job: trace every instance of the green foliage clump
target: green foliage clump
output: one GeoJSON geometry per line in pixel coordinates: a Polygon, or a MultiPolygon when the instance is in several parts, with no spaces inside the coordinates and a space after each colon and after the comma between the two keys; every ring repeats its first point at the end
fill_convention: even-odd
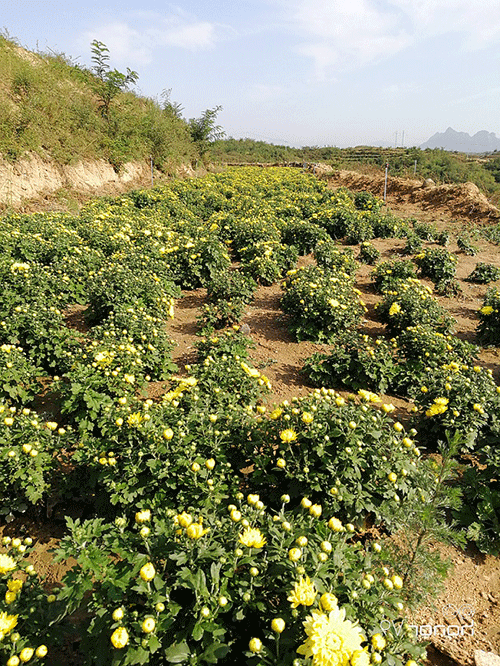
{"type": "Polygon", "coordinates": [[[487,428],[492,413],[496,412],[499,407],[498,395],[491,371],[479,365],[473,366],[454,361],[435,368],[420,387],[420,393],[415,396],[418,427],[425,431],[430,441],[443,439],[446,431],[458,431],[463,439],[463,446],[469,449],[473,448],[487,428]]]}
{"type": "Polygon", "coordinates": [[[376,306],[377,313],[381,320],[387,325],[389,330],[394,334],[400,333],[408,327],[420,324],[428,325],[440,332],[449,332],[452,328],[455,321],[447,312],[431,295],[432,291],[428,286],[424,285],[414,278],[408,278],[396,285],[389,291],[385,291],[383,298],[376,306]]]}
{"type": "Polygon", "coordinates": [[[400,281],[410,278],[416,278],[416,270],[412,260],[394,260],[388,261],[380,262],[372,272],[371,274],[375,289],[378,293],[382,293],[396,289],[400,281]]]}
{"type": "Polygon", "coordinates": [[[284,294],[281,300],[281,308],[291,316],[291,328],[298,340],[307,339],[319,341],[329,340],[335,337],[340,330],[355,329],[359,324],[363,315],[365,307],[359,297],[359,293],[354,287],[353,277],[340,270],[329,271],[313,265],[290,271],[283,285],[284,294]]]}
{"type": "Polygon", "coordinates": [[[60,618],[59,613],[65,613],[61,605],[54,603],[56,595],[48,595],[45,589],[48,581],[40,576],[28,559],[34,549],[33,537],[5,536],[2,540],[4,552],[0,553],[1,562],[0,571],[0,616],[2,620],[2,633],[4,638],[0,643],[0,656],[4,664],[17,664],[31,662],[46,662],[46,656],[51,661],[53,654],[53,647],[61,638],[61,633],[54,630],[54,626],[60,618]]]}
{"type": "Polygon", "coordinates": [[[40,391],[42,387],[41,383],[38,378],[43,370],[35,366],[27,357],[22,348],[9,344],[2,344],[0,347],[0,400],[8,400],[15,404],[29,405],[33,399],[40,391]]]}
{"type": "Polygon", "coordinates": [[[307,618],[326,621],[331,610],[339,614],[340,631],[350,634],[343,651],[346,660],[356,647],[369,658],[383,642],[385,655],[397,666],[402,666],[409,657],[420,659],[426,651],[408,635],[401,637],[389,628],[382,638],[379,624],[387,617],[399,622],[404,586],[397,569],[374,549],[352,541],[355,533],[330,514],[321,519],[321,505],[315,505],[314,513],[301,507],[288,508],[286,496],[279,509],[269,510],[255,493],[245,496],[240,491],[214,509],[179,505],[164,512],[138,511],[133,524],[126,515],[109,524],[97,519],[83,522],[68,520],[68,534],[61,542],[59,558],[75,558],[76,564],[66,577],[60,596],[72,610],[84,602],[90,613],[80,650],[90,664],[98,657],[101,663],[123,665],[156,660],[159,652],[171,663],[255,664],[257,659],[290,666],[308,644],[304,624],[307,618]],[[251,634],[242,628],[251,627],[251,634]]]}
{"type": "Polygon", "coordinates": [[[263,241],[241,249],[241,270],[243,274],[250,276],[259,284],[269,285],[284,277],[285,273],[290,270],[295,266],[298,258],[298,251],[296,247],[292,245],[285,245],[277,241],[263,241]]]}
{"type": "Polygon", "coordinates": [[[7,403],[0,403],[0,458],[2,462],[0,474],[1,485],[0,498],[0,514],[10,520],[18,513],[22,513],[48,499],[49,495],[57,480],[57,472],[60,471],[65,459],[63,448],[71,449],[71,435],[63,428],[58,429],[58,424],[52,421],[44,423],[36,413],[27,408],[17,409],[7,403]]]}
{"type": "Polygon", "coordinates": [[[281,236],[283,244],[293,245],[297,248],[300,256],[305,255],[311,252],[319,242],[328,242],[329,237],[325,229],[316,224],[303,220],[293,220],[286,223],[281,230],[281,236]]]}
{"type": "Polygon", "coordinates": [[[489,344],[496,345],[500,344],[500,292],[495,286],[488,289],[482,306],[478,313],[479,317],[479,323],[476,329],[478,338],[481,344],[489,344]]]}
{"type": "Polygon", "coordinates": [[[403,253],[407,255],[415,254],[423,250],[423,242],[421,237],[412,231],[407,234],[407,240],[404,250],[403,248],[403,253]]]}
{"type": "Polygon", "coordinates": [[[318,266],[327,270],[340,270],[350,275],[354,275],[357,269],[357,263],[352,248],[341,249],[335,242],[331,241],[319,241],[314,250],[314,257],[318,266]]]}
{"type": "Polygon", "coordinates": [[[480,551],[496,555],[500,554],[500,455],[498,422],[494,430],[483,442],[481,446],[476,448],[474,455],[475,460],[473,465],[463,465],[462,471],[461,486],[463,494],[463,503],[459,510],[455,512],[455,517],[466,530],[467,538],[474,541],[480,551]]]}
{"type": "Polygon", "coordinates": [[[442,291],[454,279],[456,272],[457,257],[443,248],[426,248],[424,251],[416,256],[415,260],[419,268],[419,273],[421,277],[427,277],[434,282],[438,291],[442,291]]]}
{"type": "Polygon", "coordinates": [[[331,349],[328,353],[316,353],[306,359],[303,369],[315,385],[336,388],[343,386],[356,390],[365,388],[377,392],[386,392],[391,385],[398,370],[395,354],[394,344],[380,337],[375,340],[370,339],[368,335],[355,331],[349,331],[339,334],[330,341],[331,349]]]}
{"type": "Polygon", "coordinates": [[[395,529],[391,516],[396,506],[415,491],[413,477],[419,464],[419,451],[414,441],[415,431],[407,434],[399,423],[393,421],[384,411],[373,407],[382,400],[375,394],[365,390],[359,391],[362,404],[346,400],[332,390],[316,389],[308,396],[289,405],[280,405],[271,412],[265,426],[254,433],[253,444],[261,454],[254,456],[256,469],[253,480],[276,488],[275,493],[286,492],[295,497],[307,496],[314,502],[317,498],[342,520],[351,521],[360,525],[372,514],[395,529]]]}
{"type": "Polygon", "coordinates": [[[252,300],[257,284],[253,278],[238,271],[229,271],[216,275],[210,282],[207,289],[208,303],[203,307],[201,319],[205,327],[220,329],[228,325],[237,323],[242,317],[246,307],[252,300]]]}
{"type": "Polygon", "coordinates": [[[378,249],[368,242],[363,242],[360,247],[360,251],[358,256],[358,260],[369,265],[373,265],[380,259],[381,253],[378,249]]]}
{"type": "Polygon", "coordinates": [[[482,284],[486,284],[490,282],[500,280],[500,268],[491,264],[483,262],[477,263],[475,268],[466,279],[471,282],[482,284]]]}
{"type": "Polygon", "coordinates": [[[459,249],[467,255],[471,256],[475,256],[478,252],[478,248],[473,244],[469,233],[466,231],[459,234],[457,238],[457,244],[459,249]]]}

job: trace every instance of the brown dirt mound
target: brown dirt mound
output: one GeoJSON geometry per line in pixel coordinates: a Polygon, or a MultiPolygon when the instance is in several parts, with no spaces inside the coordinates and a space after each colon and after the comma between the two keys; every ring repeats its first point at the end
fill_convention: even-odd
{"type": "MultiPolygon", "coordinates": [[[[446,185],[426,186],[423,180],[408,179],[389,176],[387,186],[387,202],[389,206],[402,203],[417,204],[423,209],[432,209],[435,215],[437,209],[458,219],[463,219],[477,223],[486,222],[495,222],[500,220],[500,210],[488,201],[487,197],[482,193],[476,185],[470,182],[457,185],[446,185]]],[[[344,186],[352,190],[367,190],[378,196],[382,197],[384,193],[384,174],[368,175],[353,171],[340,170],[331,175],[327,176],[328,184],[333,187],[344,186]]]]}

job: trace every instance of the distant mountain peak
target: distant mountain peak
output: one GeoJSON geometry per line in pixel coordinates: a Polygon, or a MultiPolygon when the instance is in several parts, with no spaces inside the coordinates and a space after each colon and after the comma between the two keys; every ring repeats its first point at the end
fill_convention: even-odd
{"type": "Polygon", "coordinates": [[[492,152],[496,150],[500,150],[500,139],[494,133],[483,130],[479,131],[472,136],[465,132],[458,132],[449,126],[444,133],[436,133],[426,142],[420,145],[420,149],[433,148],[440,148],[449,151],[453,151],[468,153],[479,153],[492,152]]]}

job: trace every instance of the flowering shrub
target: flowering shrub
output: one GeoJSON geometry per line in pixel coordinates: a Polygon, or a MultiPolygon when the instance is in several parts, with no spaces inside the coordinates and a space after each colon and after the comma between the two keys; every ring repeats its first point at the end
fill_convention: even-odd
{"type": "Polygon", "coordinates": [[[161,281],[159,277],[153,273],[137,272],[128,267],[119,264],[109,263],[104,267],[90,280],[88,293],[89,305],[86,312],[86,320],[92,324],[101,323],[119,306],[145,307],[152,316],[173,316],[174,297],[180,297],[180,290],[171,283],[161,281]]]}
{"type": "Polygon", "coordinates": [[[294,245],[297,249],[300,255],[305,255],[312,251],[319,241],[327,241],[331,239],[325,229],[314,223],[303,220],[288,221],[283,227],[281,233],[282,242],[287,245],[294,245]]]}
{"type": "Polygon", "coordinates": [[[404,588],[401,576],[383,561],[376,549],[362,546],[351,526],[346,526],[318,504],[288,510],[286,497],[277,511],[268,509],[257,494],[238,494],[212,511],[195,506],[169,509],[165,512],[137,511],[133,525],[123,516],[110,525],[98,520],[83,522],[68,520],[69,534],[62,540],[58,558],[74,557],[78,563],[68,575],[59,597],[68,602],[70,610],[83,604],[90,613],[81,648],[87,663],[130,664],[155,660],[161,654],[172,663],[255,664],[255,655],[269,663],[292,664],[298,655],[308,656],[317,645],[324,650],[342,636],[344,658],[358,658],[360,664],[368,664],[370,659],[401,666],[408,657],[420,658],[425,652],[410,639],[389,629],[382,637],[383,619],[398,619],[403,608],[404,588]]]}
{"type": "Polygon", "coordinates": [[[408,255],[419,253],[423,250],[423,242],[421,237],[417,234],[411,231],[407,235],[407,241],[405,246],[403,250],[403,254],[408,255]]]}
{"type": "Polygon", "coordinates": [[[383,300],[376,305],[376,311],[381,320],[387,324],[389,330],[394,333],[398,333],[410,326],[421,324],[431,326],[440,332],[449,332],[455,321],[447,312],[431,295],[432,291],[429,286],[421,284],[418,279],[408,278],[384,293],[383,300]]]}
{"type": "Polygon", "coordinates": [[[434,369],[420,389],[420,394],[416,394],[415,401],[418,412],[417,421],[420,428],[424,429],[429,441],[443,439],[446,431],[457,431],[463,436],[463,443],[466,448],[472,448],[485,430],[492,413],[496,413],[499,404],[497,388],[492,377],[492,371],[478,365],[471,366],[453,361],[434,369]]]}
{"type": "Polygon", "coordinates": [[[331,341],[332,348],[328,353],[315,353],[304,362],[304,370],[316,386],[337,387],[343,386],[356,390],[364,388],[374,391],[386,392],[391,385],[398,370],[395,354],[394,344],[380,337],[374,340],[356,331],[348,331],[339,335],[331,341]]]}
{"type": "Polygon", "coordinates": [[[416,430],[408,437],[400,423],[395,423],[387,416],[395,407],[383,404],[379,410],[368,405],[382,403],[376,394],[363,390],[359,391],[362,405],[343,398],[330,389],[317,389],[308,397],[279,405],[269,415],[264,427],[259,424],[249,445],[254,445],[255,472],[252,479],[261,483],[263,488],[276,487],[276,493],[285,492],[293,496],[307,495],[313,502],[317,497],[342,519],[360,523],[370,514],[390,524],[395,506],[415,490],[412,480],[417,468],[419,451],[413,440],[416,430]]]}
{"type": "Polygon", "coordinates": [[[0,655],[3,663],[9,666],[17,666],[21,663],[51,663],[44,658],[50,655],[51,649],[56,643],[53,630],[50,625],[54,623],[57,617],[56,605],[52,603],[55,598],[45,593],[42,586],[43,582],[32,565],[27,563],[26,557],[33,545],[33,538],[4,537],[2,542],[5,552],[0,552],[0,632],[2,636],[0,643],[0,655]]]}
{"type": "Polygon", "coordinates": [[[254,279],[237,271],[229,271],[215,276],[207,287],[208,302],[203,309],[202,318],[205,326],[211,326],[218,329],[238,322],[243,315],[245,308],[252,299],[257,286],[254,279]]]}
{"type": "Polygon", "coordinates": [[[23,306],[19,305],[7,311],[3,310],[0,325],[0,339],[3,343],[20,345],[34,365],[42,367],[44,371],[53,374],[62,374],[67,368],[67,353],[78,346],[78,337],[74,331],[65,327],[62,313],[57,307],[48,305],[40,300],[23,306]]]}
{"type": "Polygon", "coordinates": [[[14,345],[6,344],[0,345],[0,399],[12,401],[14,403],[21,403],[27,406],[34,397],[41,389],[41,385],[37,378],[41,373],[41,369],[32,364],[25,354],[22,348],[14,345]]]}
{"type": "Polygon", "coordinates": [[[496,287],[488,289],[482,308],[479,311],[479,323],[476,329],[479,341],[483,344],[491,344],[496,345],[500,344],[500,292],[496,287]]]}
{"type": "Polygon", "coordinates": [[[374,212],[379,211],[384,204],[384,201],[378,197],[367,191],[361,191],[354,194],[354,204],[356,209],[366,211],[372,211],[374,212]]]}
{"type": "Polygon", "coordinates": [[[332,339],[341,329],[354,328],[360,323],[365,307],[359,296],[359,292],[354,287],[352,277],[342,271],[328,271],[316,266],[308,266],[297,270],[289,271],[283,285],[284,293],[281,302],[282,309],[291,315],[291,327],[298,340],[307,339],[319,341],[332,339]]]}
{"type": "Polygon", "coordinates": [[[396,289],[400,280],[405,280],[409,278],[416,278],[416,270],[412,260],[395,260],[381,262],[375,267],[371,273],[375,288],[377,292],[382,293],[396,289]]]}
{"type": "MultiPolygon", "coordinates": [[[[93,339],[95,348],[95,341],[100,345],[109,345],[120,350],[124,348],[129,350],[136,349],[139,356],[134,371],[149,377],[154,381],[167,378],[169,374],[177,370],[177,366],[173,363],[171,355],[175,342],[167,335],[164,324],[164,319],[150,315],[145,307],[122,306],[114,310],[101,325],[94,326],[89,333],[93,339]]],[[[112,369],[108,367],[108,371],[112,369]]]]}
{"type": "Polygon", "coordinates": [[[478,249],[472,242],[470,236],[468,232],[463,232],[458,235],[457,240],[457,244],[459,249],[467,255],[472,256],[477,255],[478,249]]]}
{"type": "Polygon", "coordinates": [[[293,269],[291,268],[297,264],[298,252],[297,247],[284,245],[276,241],[264,241],[241,249],[241,270],[243,274],[250,276],[259,284],[270,285],[283,277],[287,270],[293,269]]]}
{"type": "Polygon", "coordinates": [[[474,365],[477,361],[479,351],[477,347],[450,334],[443,334],[429,326],[419,325],[406,328],[395,340],[397,348],[397,359],[398,363],[395,387],[403,395],[413,397],[421,393],[420,387],[426,384],[429,374],[451,362],[474,365]]]}
{"type": "Polygon", "coordinates": [[[490,282],[500,280],[500,268],[488,263],[480,262],[477,263],[475,268],[466,279],[471,282],[482,284],[485,284],[490,282]]]}
{"type": "Polygon", "coordinates": [[[352,248],[341,249],[334,241],[319,241],[314,250],[314,257],[318,266],[322,268],[330,270],[337,269],[345,272],[350,275],[354,275],[357,269],[357,264],[352,248]]]}
{"type": "Polygon", "coordinates": [[[419,268],[420,277],[427,277],[431,279],[439,289],[444,284],[452,280],[455,276],[456,270],[457,257],[443,248],[426,248],[424,251],[416,256],[415,260],[419,268]]]}
{"type": "Polygon", "coordinates": [[[413,231],[417,236],[423,240],[429,241],[433,241],[437,239],[439,235],[439,232],[435,224],[424,222],[413,221],[413,231]]]}
{"type": "Polygon", "coordinates": [[[0,404],[0,458],[2,462],[0,470],[0,513],[11,520],[17,512],[23,512],[47,498],[56,480],[56,472],[63,461],[63,446],[69,449],[69,436],[64,428],[59,428],[56,422],[43,423],[38,415],[29,409],[0,404]]]}
{"type": "Polygon", "coordinates": [[[368,242],[363,242],[360,247],[360,251],[358,256],[358,260],[364,263],[372,265],[376,263],[381,256],[381,252],[371,244],[368,242]]]}

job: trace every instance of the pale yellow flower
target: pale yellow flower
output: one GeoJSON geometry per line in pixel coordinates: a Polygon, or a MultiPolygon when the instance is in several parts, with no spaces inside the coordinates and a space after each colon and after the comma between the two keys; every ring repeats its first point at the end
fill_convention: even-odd
{"type": "Polygon", "coordinates": [[[5,574],[15,569],[16,569],[16,563],[14,559],[9,556],[5,554],[0,554],[0,574],[5,574]]]}
{"type": "Polygon", "coordinates": [[[23,585],[23,581],[18,579],[12,579],[7,582],[7,584],[8,590],[16,594],[21,590],[23,585]]]}
{"type": "Polygon", "coordinates": [[[204,529],[201,523],[193,523],[187,527],[186,532],[188,538],[195,540],[199,539],[209,531],[209,527],[204,529]]]}
{"type": "Polygon", "coordinates": [[[317,595],[317,591],[315,585],[310,580],[308,576],[305,577],[301,576],[298,582],[296,582],[293,589],[287,598],[291,603],[292,608],[297,608],[299,605],[310,606],[314,603],[317,595]]]}
{"type": "Polygon", "coordinates": [[[18,619],[18,615],[10,615],[6,612],[0,612],[0,633],[4,635],[8,635],[17,624],[18,619]]]}
{"type": "Polygon", "coordinates": [[[239,536],[239,542],[248,547],[249,548],[261,548],[265,545],[266,541],[259,529],[255,528],[247,527],[239,536]]]}
{"type": "Polygon", "coordinates": [[[364,639],[361,629],[357,624],[345,619],[345,609],[335,608],[327,614],[317,611],[313,611],[303,624],[308,637],[303,645],[298,648],[296,652],[310,659],[313,666],[347,666],[354,655],[359,657],[358,652],[362,651],[361,643],[364,639]]]}
{"type": "Polygon", "coordinates": [[[155,576],[156,572],[153,564],[149,562],[149,563],[146,564],[141,568],[139,573],[142,580],[146,582],[153,580],[155,576]]]}
{"type": "Polygon", "coordinates": [[[129,636],[126,627],[118,627],[112,634],[110,639],[113,646],[118,649],[122,649],[127,645],[129,640],[129,636]]]}
{"type": "Polygon", "coordinates": [[[296,432],[292,429],[287,429],[285,430],[280,432],[280,439],[285,443],[290,443],[296,440],[297,436],[296,432]]]}

